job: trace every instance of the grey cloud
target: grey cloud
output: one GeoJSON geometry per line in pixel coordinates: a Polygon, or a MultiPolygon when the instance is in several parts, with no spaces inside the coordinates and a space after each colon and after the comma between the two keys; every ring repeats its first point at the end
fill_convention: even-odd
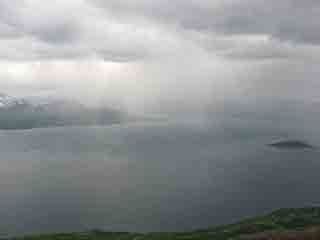
{"type": "Polygon", "coordinates": [[[103,6],[107,10],[109,14],[117,15],[123,18],[144,16],[153,20],[172,24],[176,24],[183,28],[201,31],[210,31],[223,34],[265,34],[278,39],[286,41],[292,41],[297,43],[316,44],[320,44],[319,21],[320,23],[320,2],[313,0],[300,1],[294,0],[285,0],[279,1],[273,0],[269,1],[259,0],[245,0],[239,1],[235,0],[213,1],[208,0],[190,1],[177,0],[175,1],[148,1],[112,0],[108,1],[96,0],[90,0],[99,6],[103,6]]]}
{"type": "Polygon", "coordinates": [[[66,2],[59,0],[50,6],[43,1],[17,0],[2,0],[0,4],[0,40],[15,39],[9,45],[12,50],[6,50],[0,55],[15,59],[52,59],[59,58],[66,59],[100,57],[107,61],[128,62],[166,54],[173,54],[179,50],[179,46],[190,46],[189,42],[196,35],[196,40],[200,35],[207,34],[207,41],[193,41],[193,47],[203,48],[213,54],[237,58],[264,59],[295,57],[300,57],[294,50],[288,51],[281,42],[289,42],[302,45],[320,45],[320,34],[318,27],[320,20],[320,2],[313,0],[300,1],[296,0],[269,1],[259,0],[224,0],[220,1],[206,0],[113,0],[104,1],[100,0],[74,0],[66,2]],[[237,39],[229,41],[227,36],[242,36],[245,35],[266,35],[277,43],[269,46],[259,45],[252,46],[245,43],[241,45],[234,43],[237,39]],[[27,40],[26,44],[21,44],[16,39],[27,40]]]}
{"type": "Polygon", "coordinates": [[[4,0],[0,2],[0,55],[1,59],[17,61],[24,60],[68,59],[100,57],[107,61],[133,61],[137,59],[142,58],[147,54],[144,45],[145,40],[141,34],[114,32],[112,24],[107,21],[103,16],[95,15],[95,9],[81,1],[71,1],[67,3],[58,0],[55,4],[49,5],[42,1],[31,1],[27,0],[21,1],[10,1],[4,0]]]}
{"type": "Polygon", "coordinates": [[[0,22],[0,39],[11,39],[18,38],[22,36],[20,32],[18,30],[11,26],[7,24],[3,23],[0,22]]]}
{"type": "Polygon", "coordinates": [[[63,22],[61,23],[50,24],[43,26],[39,27],[41,28],[30,29],[30,34],[31,34],[39,38],[40,40],[54,44],[72,43],[73,41],[77,40],[78,34],[78,25],[70,22],[63,22]]]}
{"type": "Polygon", "coordinates": [[[160,1],[154,0],[149,1],[145,0],[138,1],[124,0],[119,1],[115,0],[106,1],[100,0],[87,0],[99,7],[103,7],[107,11],[109,15],[117,16],[123,18],[140,18],[144,17],[158,21],[174,24],[178,24],[187,28],[208,28],[211,24],[209,20],[212,19],[213,7],[217,4],[212,4],[213,1],[202,0],[198,1],[190,0],[192,1],[177,0],[173,1],[165,0],[160,1]]]}
{"type": "Polygon", "coordinates": [[[143,59],[145,59],[147,55],[147,53],[139,52],[124,52],[108,50],[103,50],[99,52],[99,56],[103,59],[107,61],[122,62],[131,62],[143,59]]]}
{"type": "Polygon", "coordinates": [[[275,60],[298,61],[303,60],[303,61],[319,59],[320,48],[316,47],[312,47],[303,45],[297,45],[276,40],[270,39],[262,43],[242,44],[239,46],[230,49],[226,51],[222,51],[221,56],[233,59],[246,60],[266,60],[275,61],[275,60]]]}
{"type": "Polygon", "coordinates": [[[297,57],[297,54],[288,52],[283,50],[277,51],[274,50],[270,51],[267,49],[240,49],[242,50],[234,51],[229,51],[225,53],[224,52],[221,56],[233,59],[246,60],[255,60],[253,61],[260,60],[282,60],[280,59],[286,60],[291,59],[297,57]]]}
{"type": "MultiPolygon", "coordinates": [[[[0,4],[0,23],[20,34],[19,36],[28,35],[50,43],[57,43],[72,42],[72,40],[76,39],[79,28],[77,20],[65,15],[63,10],[60,14],[57,8],[51,10],[57,12],[50,15],[50,11],[48,9],[44,3],[40,4],[32,4],[27,1],[14,1],[11,2],[5,1],[0,4]],[[42,8],[47,8],[45,12],[42,8]]],[[[0,28],[1,34],[4,30],[0,28]]]]}
{"type": "Polygon", "coordinates": [[[150,109],[157,105],[164,108],[177,102],[177,108],[193,106],[201,107],[206,103],[212,103],[214,99],[240,95],[247,96],[247,89],[253,94],[274,93],[291,95],[290,89],[296,93],[304,83],[312,83],[320,75],[309,66],[317,66],[320,58],[320,35],[318,29],[320,5],[319,0],[269,0],[107,0],[56,0],[52,2],[41,0],[0,0],[0,59],[1,87],[16,78],[17,83],[6,87],[23,91],[28,86],[36,93],[37,86],[47,86],[55,91],[80,97],[89,95],[102,96],[108,95],[133,108],[150,109]],[[299,66],[301,82],[298,80],[292,66],[299,66]],[[37,68],[30,63],[41,63],[37,68]],[[88,88],[95,88],[92,93],[88,93],[88,88]],[[48,84],[59,82],[57,86],[48,84]],[[9,62],[6,66],[1,61],[9,62]]]}

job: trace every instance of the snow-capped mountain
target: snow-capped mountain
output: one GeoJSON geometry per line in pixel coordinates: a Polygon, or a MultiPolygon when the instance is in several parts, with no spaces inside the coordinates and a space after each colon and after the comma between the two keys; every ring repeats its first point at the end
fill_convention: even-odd
{"type": "Polygon", "coordinates": [[[26,100],[17,98],[16,97],[12,97],[2,93],[0,93],[0,108],[8,108],[12,107],[16,105],[23,105],[27,104],[26,100]]]}
{"type": "Polygon", "coordinates": [[[0,94],[0,129],[26,129],[44,127],[64,126],[71,125],[105,125],[123,122],[127,118],[126,114],[120,111],[108,108],[103,108],[95,109],[89,108],[77,102],[64,100],[57,100],[37,101],[34,99],[31,101],[26,98],[22,98],[12,97],[5,94],[0,94]]]}

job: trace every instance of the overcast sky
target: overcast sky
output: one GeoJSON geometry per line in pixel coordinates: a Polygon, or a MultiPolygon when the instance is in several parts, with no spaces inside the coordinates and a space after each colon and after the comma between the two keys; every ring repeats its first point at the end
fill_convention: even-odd
{"type": "Polygon", "coordinates": [[[260,97],[273,98],[292,98],[317,101],[320,96],[320,30],[320,0],[148,0],[0,0],[0,91],[13,95],[66,96],[85,100],[84,102],[117,104],[139,111],[168,107],[185,108],[200,108],[227,99],[255,99],[260,97]]]}

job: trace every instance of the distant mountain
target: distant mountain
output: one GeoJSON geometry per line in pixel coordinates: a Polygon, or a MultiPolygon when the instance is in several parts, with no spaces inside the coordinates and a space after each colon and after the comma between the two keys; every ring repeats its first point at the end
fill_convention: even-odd
{"type": "Polygon", "coordinates": [[[127,120],[127,114],[117,110],[105,107],[106,108],[90,108],[74,101],[56,100],[48,101],[44,103],[42,102],[30,101],[23,99],[12,97],[4,94],[0,94],[0,129],[25,129],[38,128],[62,126],[75,125],[106,125],[120,123],[127,120]]]}
{"type": "Polygon", "coordinates": [[[24,99],[20,99],[8,96],[8,95],[1,93],[0,94],[0,108],[9,108],[14,106],[26,104],[26,101],[24,99]]]}

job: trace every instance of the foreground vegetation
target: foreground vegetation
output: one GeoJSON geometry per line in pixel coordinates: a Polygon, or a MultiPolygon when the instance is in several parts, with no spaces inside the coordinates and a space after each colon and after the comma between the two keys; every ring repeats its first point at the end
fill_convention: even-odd
{"type": "Polygon", "coordinates": [[[245,220],[241,222],[234,224],[215,227],[204,230],[182,233],[151,233],[145,234],[118,232],[110,233],[112,232],[95,231],[79,233],[44,235],[17,238],[14,240],[179,240],[210,240],[224,240],[257,239],[261,240],[272,239],[286,240],[295,239],[305,239],[307,240],[320,239],[320,208],[302,208],[300,209],[282,209],[275,211],[270,214],[263,216],[245,220]]]}

